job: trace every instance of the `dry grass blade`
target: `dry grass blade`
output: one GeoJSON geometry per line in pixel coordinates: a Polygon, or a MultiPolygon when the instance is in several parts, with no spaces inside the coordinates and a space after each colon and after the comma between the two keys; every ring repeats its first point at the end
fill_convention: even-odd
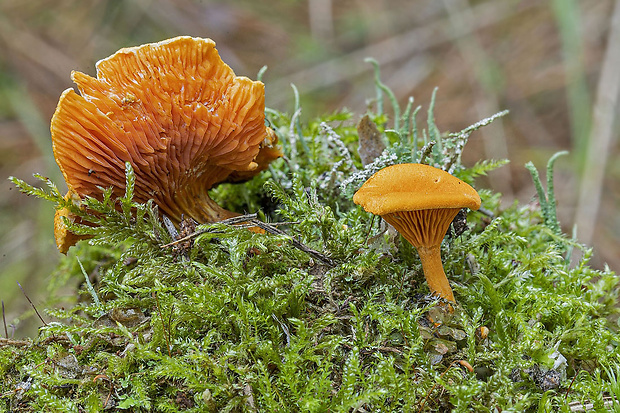
{"type": "Polygon", "coordinates": [[[575,220],[579,233],[579,240],[587,245],[592,241],[600,205],[603,188],[605,169],[610,152],[620,93],[620,36],[620,1],[616,0],[613,14],[610,23],[610,28],[605,58],[598,84],[595,104],[593,110],[592,126],[589,135],[587,153],[581,180],[581,185],[575,220]]]}

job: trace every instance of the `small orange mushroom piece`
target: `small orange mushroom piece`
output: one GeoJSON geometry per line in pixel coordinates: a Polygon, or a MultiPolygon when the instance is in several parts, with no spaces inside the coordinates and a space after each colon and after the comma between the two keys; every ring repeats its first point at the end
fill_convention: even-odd
{"type": "Polygon", "coordinates": [[[441,243],[451,223],[461,208],[479,209],[481,202],[478,193],[468,184],[440,169],[422,164],[398,164],[380,170],[367,180],[355,194],[353,200],[367,211],[380,216],[391,225],[418,250],[427,283],[432,293],[454,303],[454,296],[444,271],[441,259],[441,243]]]}
{"type": "MultiPolygon", "coordinates": [[[[162,42],[122,49],[113,55],[98,62],[96,78],[74,71],[71,75],[79,90],[67,89],[61,96],[51,123],[53,152],[70,192],[81,198],[89,196],[101,199],[101,188],[112,188],[113,197],[123,196],[125,189],[125,162],[130,162],[135,172],[134,200],[143,204],[152,198],[160,211],[178,224],[183,216],[201,223],[217,221],[239,215],[218,206],[208,195],[208,190],[220,182],[247,180],[265,168],[272,161],[281,155],[274,132],[264,125],[264,83],[236,76],[231,68],[222,61],[212,39],[177,37],[162,42]]],[[[57,244],[66,249],[75,242],[75,237],[63,239],[69,236],[66,231],[56,230],[57,244]]],[[[57,212],[58,219],[67,213],[62,211],[57,212]]]]}
{"type": "MultiPolygon", "coordinates": [[[[61,253],[66,254],[69,248],[74,245],[80,240],[91,238],[87,235],[77,235],[69,231],[65,223],[64,217],[72,222],[81,222],[79,217],[75,216],[68,208],[63,208],[56,211],[54,219],[54,231],[57,248],[61,253]]],[[[78,205],[81,199],[74,192],[70,191],[65,196],[65,200],[70,200],[78,205]]]]}

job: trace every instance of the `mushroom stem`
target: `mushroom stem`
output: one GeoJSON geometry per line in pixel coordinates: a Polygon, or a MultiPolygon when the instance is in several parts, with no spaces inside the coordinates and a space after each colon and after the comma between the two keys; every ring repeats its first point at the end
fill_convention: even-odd
{"type": "Polygon", "coordinates": [[[454,295],[444,271],[441,256],[441,244],[428,247],[422,246],[417,247],[418,252],[422,264],[425,277],[428,285],[432,293],[449,301],[455,302],[454,295]]]}
{"type": "MultiPolygon", "coordinates": [[[[174,201],[185,210],[186,214],[200,223],[205,223],[216,222],[242,215],[225,209],[220,206],[212,199],[206,193],[202,194],[180,191],[174,201]]],[[[177,222],[181,222],[181,217],[178,215],[174,216],[177,222]]],[[[171,213],[175,211],[172,208],[171,213]]]]}

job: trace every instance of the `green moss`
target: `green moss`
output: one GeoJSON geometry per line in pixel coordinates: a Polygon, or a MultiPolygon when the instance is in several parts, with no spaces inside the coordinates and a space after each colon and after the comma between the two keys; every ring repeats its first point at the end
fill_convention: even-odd
{"type": "MultiPolygon", "coordinates": [[[[108,192],[103,201],[87,199],[88,213],[65,201],[52,182],[44,178],[45,190],[12,178],[22,190],[68,208],[97,227],[71,225],[73,231],[95,236],[75,247],[54,274],[46,323],[31,343],[2,342],[0,353],[0,410],[9,411],[236,411],[516,411],[570,411],[569,403],[590,401],[601,409],[606,395],[619,393],[616,379],[619,366],[616,315],[618,277],[610,271],[596,271],[588,266],[591,251],[559,232],[554,212],[553,189],[550,185],[542,212],[528,204],[499,209],[500,195],[480,188],[484,213],[469,212],[469,229],[458,236],[447,236],[443,246],[444,267],[459,301],[453,315],[443,313],[428,293],[415,248],[385,232],[380,221],[351,202],[353,191],[376,170],[387,164],[425,160],[471,183],[478,176],[506,162],[482,160],[469,169],[461,164],[460,155],[470,134],[493,117],[453,135],[439,133],[430,110],[428,132],[417,128],[415,111],[409,103],[392,130],[383,111],[368,114],[377,123],[387,150],[364,168],[357,153],[356,116],[343,111],[300,124],[297,107],[291,115],[268,110],[269,123],[278,133],[286,156],[247,184],[220,186],[211,195],[228,209],[257,213],[262,222],[288,221],[280,235],[259,234],[224,224],[202,225],[189,250],[162,246],[172,242],[153,205],[132,202],[133,170],[127,168],[127,191],[116,211],[108,192]],[[572,266],[566,257],[574,248],[583,251],[583,257],[572,266]],[[62,297],[60,285],[74,285],[77,293],[62,297]]],[[[386,88],[378,81],[377,98],[381,100],[386,88]]]]}

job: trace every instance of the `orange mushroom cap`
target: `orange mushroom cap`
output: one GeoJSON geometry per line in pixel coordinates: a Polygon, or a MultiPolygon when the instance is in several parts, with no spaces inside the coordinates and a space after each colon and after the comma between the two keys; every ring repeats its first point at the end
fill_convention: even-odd
{"type": "Polygon", "coordinates": [[[367,211],[381,216],[390,224],[396,228],[401,235],[417,248],[423,264],[425,275],[431,291],[453,302],[453,294],[443,270],[440,254],[440,246],[450,224],[461,208],[479,209],[481,202],[479,195],[471,186],[441,169],[422,164],[398,164],[380,170],[367,180],[355,194],[353,200],[367,211]]]}
{"type": "Polygon", "coordinates": [[[366,181],[354,196],[354,202],[364,207],[366,211],[379,215],[401,211],[410,210],[449,208],[468,208],[476,210],[480,207],[481,201],[477,192],[469,185],[445,171],[428,165],[408,163],[389,166],[379,171],[366,181]]]}
{"type": "Polygon", "coordinates": [[[178,37],[161,42],[123,49],[96,64],[97,78],[75,71],[71,75],[80,93],[68,88],[61,96],[51,123],[53,153],[71,192],[81,197],[90,196],[101,199],[101,188],[111,188],[115,197],[125,193],[125,162],[130,162],[135,172],[134,200],[143,203],[152,198],[163,214],[178,224],[183,216],[202,222],[212,222],[238,215],[220,207],[209,198],[207,191],[237,172],[244,179],[249,179],[282,154],[275,146],[277,139],[271,130],[264,125],[264,83],[236,76],[231,68],[222,61],[212,40],[188,37],[178,37]]]}
{"type": "Polygon", "coordinates": [[[380,170],[367,180],[355,194],[353,200],[367,211],[381,216],[398,230],[410,242],[416,247],[434,245],[441,242],[450,224],[460,209],[467,208],[477,210],[481,203],[479,195],[471,186],[443,170],[427,165],[410,163],[393,165],[380,170]]]}

